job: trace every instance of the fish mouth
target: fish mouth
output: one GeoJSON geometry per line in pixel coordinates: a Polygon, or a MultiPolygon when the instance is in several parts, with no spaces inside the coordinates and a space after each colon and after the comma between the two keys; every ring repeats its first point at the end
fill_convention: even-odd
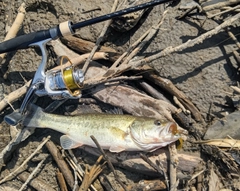
{"type": "Polygon", "coordinates": [[[168,132],[173,134],[174,135],[188,135],[188,131],[180,127],[175,123],[174,122],[170,124],[168,130],[168,132]]]}
{"type": "Polygon", "coordinates": [[[177,124],[176,123],[172,123],[169,125],[168,132],[173,134],[174,135],[175,135],[179,134],[179,129],[178,131],[177,124]]]}

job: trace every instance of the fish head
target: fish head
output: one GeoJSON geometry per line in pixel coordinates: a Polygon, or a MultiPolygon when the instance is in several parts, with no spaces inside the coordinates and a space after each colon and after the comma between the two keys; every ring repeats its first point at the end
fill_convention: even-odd
{"type": "Polygon", "coordinates": [[[145,150],[152,151],[165,146],[179,139],[180,137],[180,133],[179,135],[177,124],[164,119],[157,120],[153,119],[145,119],[141,120],[137,120],[131,125],[130,129],[130,133],[133,140],[142,150],[145,150]]]}

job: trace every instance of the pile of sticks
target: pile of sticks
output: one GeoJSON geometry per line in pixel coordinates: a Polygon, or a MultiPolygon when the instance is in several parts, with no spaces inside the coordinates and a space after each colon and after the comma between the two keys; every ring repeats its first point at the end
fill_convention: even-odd
{"type": "MultiPolygon", "coordinates": [[[[189,119],[190,115],[196,122],[204,123],[204,119],[199,111],[185,94],[175,87],[173,83],[169,80],[161,77],[150,67],[147,64],[155,60],[175,52],[180,52],[185,49],[200,43],[230,26],[240,19],[240,13],[235,14],[211,30],[195,38],[175,47],[167,47],[158,53],[136,61],[134,58],[155,35],[163,22],[168,10],[167,8],[158,23],[152,27],[147,31],[121,55],[113,49],[108,47],[100,46],[101,42],[108,28],[111,24],[112,20],[106,21],[102,31],[95,44],[72,36],[50,42],[50,44],[57,56],[67,55],[75,67],[76,66],[81,67],[85,74],[85,79],[83,91],[87,92],[93,98],[102,102],[122,109],[126,112],[135,115],[159,118],[165,118],[171,121],[178,121],[181,126],[193,133],[196,138],[201,138],[201,134],[189,124],[189,119]],[[111,61],[111,66],[107,67],[95,62],[100,59],[111,61]],[[157,90],[160,89],[166,92],[172,97],[173,103],[157,90]],[[122,82],[134,81],[137,85],[133,87],[122,82]],[[135,75],[129,76],[128,71],[135,75]],[[141,91],[136,88],[141,86],[141,91]]],[[[182,172],[192,174],[196,170],[197,172],[188,179],[187,187],[193,179],[199,180],[200,176],[206,169],[196,169],[199,164],[204,162],[199,156],[192,156],[186,153],[178,153],[176,149],[175,142],[168,147],[146,155],[133,153],[123,153],[119,156],[103,151],[97,141],[92,137],[98,148],[96,149],[85,147],[81,149],[99,157],[96,162],[92,167],[84,166],[85,170],[80,166],[76,157],[72,150],[64,151],[56,145],[47,137],[38,147],[34,153],[27,157],[23,164],[0,180],[0,185],[16,177],[24,183],[20,190],[24,190],[28,184],[37,190],[55,190],[47,183],[35,177],[44,162],[49,155],[45,156],[38,164],[35,170],[30,173],[26,172],[26,165],[40,149],[45,145],[58,167],[56,175],[61,190],[65,191],[69,189],[74,190],[97,190],[92,182],[98,179],[105,188],[110,190],[113,186],[107,179],[107,176],[102,175],[107,163],[123,190],[130,190],[135,187],[141,190],[147,190],[150,186],[152,190],[162,190],[167,189],[173,191],[177,189],[182,172]],[[138,183],[127,186],[120,180],[113,166],[117,165],[123,168],[130,169],[142,174],[164,177],[160,179],[148,181],[144,180],[138,183]]],[[[25,135],[28,129],[23,129],[17,133],[15,137],[0,154],[1,170],[5,164],[5,160],[13,150],[12,148],[21,142],[23,136],[28,136],[32,133],[25,135]]],[[[2,111],[9,105],[23,96],[26,92],[30,84],[30,80],[21,88],[5,96],[0,102],[0,111],[2,111]]],[[[19,9],[19,15],[16,17],[22,19],[16,23],[23,22],[25,12],[23,4],[19,9]]],[[[111,11],[115,11],[118,1],[116,0],[111,11]]],[[[13,25],[12,29],[16,34],[19,28],[13,25]]],[[[210,7],[207,6],[202,9],[207,11],[210,7]]],[[[230,31],[227,33],[234,39],[230,31]]],[[[6,55],[1,55],[2,60],[6,55]]],[[[233,10],[239,10],[238,6],[233,10]]],[[[56,66],[54,70],[61,66],[56,66]]],[[[211,15],[212,18],[217,15],[211,15]]]]}

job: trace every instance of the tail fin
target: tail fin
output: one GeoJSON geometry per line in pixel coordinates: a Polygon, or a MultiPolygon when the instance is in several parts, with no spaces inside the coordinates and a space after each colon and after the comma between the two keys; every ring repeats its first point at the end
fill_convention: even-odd
{"type": "Polygon", "coordinates": [[[22,122],[23,125],[29,127],[40,127],[40,123],[41,119],[45,113],[43,112],[42,108],[38,107],[38,106],[33,104],[29,104],[28,109],[27,115],[24,118],[22,122]]]}

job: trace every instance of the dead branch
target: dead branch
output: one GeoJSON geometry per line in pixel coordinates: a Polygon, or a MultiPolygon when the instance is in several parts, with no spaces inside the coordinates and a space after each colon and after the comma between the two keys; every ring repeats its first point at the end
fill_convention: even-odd
{"type": "MultiPolygon", "coordinates": [[[[72,160],[71,156],[69,156],[63,149],[63,151],[66,156],[66,160],[71,168],[76,171],[77,171],[77,176],[81,182],[82,181],[83,181],[84,172],[83,171],[81,167],[80,169],[80,165],[79,165],[74,161],[72,160]]],[[[92,190],[97,191],[95,187],[91,184],[91,188],[92,190]]],[[[89,191],[91,190],[89,189],[88,189],[89,191]]]]}
{"type": "Polygon", "coordinates": [[[117,174],[111,162],[105,152],[100,145],[97,140],[92,134],[91,136],[90,136],[93,141],[96,145],[99,150],[104,158],[108,164],[109,167],[113,173],[115,178],[125,191],[127,191],[127,190],[126,186],[122,183],[117,174]]]}
{"type": "Polygon", "coordinates": [[[154,88],[149,84],[144,81],[141,81],[140,83],[141,87],[143,87],[145,91],[149,93],[153,98],[159,99],[170,103],[170,101],[161,93],[156,89],[154,88]]]}
{"type": "MultiPolygon", "coordinates": [[[[36,177],[37,178],[33,178],[29,183],[30,187],[31,186],[38,191],[55,191],[55,189],[54,189],[49,185],[46,183],[41,179],[36,177]]],[[[25,171],[25,172],[20,173],[17,177],[18,178],[22,181],[25,182],[30,175],[30,173],[29,173],[25,171]]]]}
{"type": "Polygon", "coordinates": [[[0,101],[0,112],[10,103],[11,103],[15,101],[25,94],[27,92],[28,88],[30,85],[31,81],[28,81],[25,85],[18,89],[12,92],[8,95],[4,97],[4,99],[0,101]]]}
{"type": "Polygon", "coordinates": [[[6,159],[13,151],[15,146],[17,145],[24,140],[30,135],[34,132],[34,128],[23,128],[22,130],[18,131],[18,132],[14,138],[12,138],[12,139],[5,148],[1,151],[0,156],[0,171],[2,168],[5,164],[4,165],[4,160],[6,160],[6,159]]]}
{"type": "Polygon", "coordinates": [[[77,166],[81,174],[82,177],[84,172],[84,171],[78,163],[78,162],[74,154],[70,148],[68,151],[68,152],[71,158],[72,161],[73,159],[73,161],[77,166]]]}
{"type": "Polygon", "coordinates": [[[239,94],[240,94],[240,88],[239,88],[236,86],[230,86],[231,88],[239,94]]]}
{"type": "Polygon", "coordinates": [[[203,6],[203,10],[206,12],[214,9],[218,9],[222,7],[227,6],[234,5],[240,3],[240,0],[227,0],[229,1],[220,2],[206,6],[203,6]]]}
{"type": "Polygon", "coordinates": [[[38,172],[46,158],[43,158],[38,164],[37,166],[28,177],[26,181],[24,183],[19,190],[20,191],[24,190],[27,184],[29,184],[29,183],[33,178],[37,172],[38,172]]]}
{"type": "MultiPolygon", "coordinates": [[[[137,183],[127,186],[127,189],[130,190],[152,191],[167,190],[167,188],[164,182],[158,179],[154,179],[156,180],[142,180],[137,183]]],[[[120,190],[118,191],[122,191],[124,190],[120,190]]]]}
{"type": "Polygon", "coordinates": [[[66,183],[64,178],[62,174],[59,170],[58,168],[56,175],[57,175],[57,178],[59,185],[61,191],[68,191],[66,183]]]}
{"type": "Polygon", "coordinates": [[[184,113],[188,115],[192,113],[191,112],[185,108],[182,104],[181,102],[180,104],[180,102],[176,96],[173,96],[173,99],[176,105],[178,105],[178,106],[184,113]]]}
{"type": "Polygon", "coordinates": [[[230,139],[210,139],[212,140],[207,140],[192,142],[198,144],[203,144],[215,146],[219,147],[234,148],[239,148],[240,146],[240,140],[230,139]]]}
{"type": "MultiPolygon", "coordinates": [[[[89,55],[90,54],[84,54],[82,55],[81,55],[77,57],[72,58],[71,60],[73,66],[77,66],[83,64],[86,60],[89,55]]],[[[96,60],[103,59],[108,60],[109,58],[109,57],[108,53],[102,52],[96,52],[93,57],[92,60],[96,60]]],[[[59,66],[57,66],[51,69],[50,71],[59,70],[66,68],[72,65],[71,64],[70,62],[67,62],[66,64],[59,66]]]]}
{"type": "MultiPolygon", "coordinates": [[[[231,31],[226,32],[228,33],[228,34],[232,39],[235,43],[237,46],[239,50],[240,48],[240,43],[235,36],[231,31]]],[[[239,6],[240,8],[240,5],[239,6]]]]}
{"type": "Polygon", "coordinates": [[[90,171],[88,168],[86,168],[84,178],[82,183],[79,189],[79,191],[87,191],[87,190],[95,179],[97,178],[100,173],[101,173],[106,162],[104,162],[104,163],[100,165],[101,159],[102,161],[103,156],[101,155],[91,169],[90,171]]]}
{"type": "MultiPolygon", "coordinates": [[[[194,39],[190,40],[175,47],[170,46],[166,48],[159,53],[156,54],[137,61],[133,61],[129,63],[129,68],[133,69],[151,62],[162,57],[166,56],[175,52],[179,52],[187,48],[193,47],[193,46],[201,43],[206,39],[212,37],[212,36],[217,34],[223,29],[227,27],[232,25],[235,21],[239,20],[240,16],[240,13],[239,13],[228,19],[213,29],[201,35],[194,39]]],[[[120,71],[124,71],[128,69],[127,67],[119,69],[120,71]]]]}
{"type": "Polygon", "coordinates": [[[177,191],[178,182],[177,177],[177,167],[179,162],[178,162],[176,146],[175,143],[171,143],[168,147],[170,155],[170,166],[169,171],[170,187],[170,191],[177,191]]]}
{"type": "MultiPolygon", "coordinates": [[[[240,49],[240,43],[233,33],[232,32],[228,30],[227,32],[229,36],[230,36],[237,46],[239,51],[240,49]]],[[[238,64],[239,66],[240,64],[240,54],[236,51],[238,50],[233,50],[233,54],[238,64]]],[[[239,6],[240,8],[240,5],[239,6]]]]}
{"type": "Polygon", "coordinates": [[[77,175],[77,171],[78,170],[74,169],[74,185],[72,191],[76,191],[79,186],[78,185],[77,175]]]}
{"type": "Polygon", "coordinates": [[[161,161],[157,161],[154,163],[150,158],[145,155],[141,153],[140,154],[141,158],[147,163],[155,170],[161,175],[163,175],[165,179],[165,183],[161,181],[165,188],[167,188],[168,191],[169,189],[169,184],[168,177],[161,161]]]}
{"type": "Polygon", "coordinates": [[[136,41],[120,56],[119,56],[111,66],[110,69],[116,68],[119,64],[124,58],[125,56],[131,53],[134,49],[135,48],[139,45],[140,41],[141,43],[142,41],[149,33],[151,29],[148,30],[136,41]]]}
{"type": "MultiPolygon", "coordinates": [[[[192,175],[191,179],[187,181],[186,188],[186,190],[190,182],[201,175],[202,175],[202,173],[207,169],[204,169],[192,175]]],[[[198,186],[200,185],[202,184],[198,184],[198,186]]]]}
{"type": "MultiPolygon", "coordinates": [[[[15,37],[17,34],[22,24],[26,13],[25,8],[25,3],[22,3],[18,10],[18,13],[15,20],[12,25],[7,34],[4,40],[5,41],[15,37]]],[[[4,54],[0,54],[0,65],[2,61],[3,60],[7,53],[2,53],[4,54]]]]}
{"type": "MultiPolygon", "coordinates": [[[[149,63],[161,57],[168,55],[172,53],[181,51],[187,48],[191,47],[195,45],[204,42],[202,41],[216,34],[221,30],[226,27],[232,25],[233,22],[237,21],[240,17],[240,13],[232,17],[213,29],[205,33],[194,39],[188,41],[180,45],[175,47],[171,47],[171,46],[166,48],[162,51],[161,52],[151,56],[145,58],[138,61],[133,61],[126,65],[120,66],[116,68],[110,69],[108,70],[104,76],[97,76],[97,77],[93,79],[89,79],[85,81],[86,86],[88,85],[92,85],[98,83],[102,83],[106,81],[110,78],[117,76],[121,74],[125,71],[132,69],[135,69],[139,67],[149,63]]],[[[197,120],[202,121],[202,119],[201,114],[200,116],[198,111],[197,114],[195,110],[195,114],[199,116],[195,116],[197,120]]]]}
{"type": "Polygon", "coordinates": [[[24,168],[24,167],[31,159],[45,144],[49,141],[50,137],[49,135],[46,139],[45,137],[44,140],[39,145],[33,153],[28,157],[27,158],[21,165],[5,177],[0,181],[0,184],[4,183],[4,182],[13,178],[14,178],[19,171],[24,168]]]}
{"type": "MultiPolygon", "coordinates": [[[[220,8],[223,10],[227,10],[233,8],[230,6],[225,6],[220,8]]],[[[235,9],[234,12],[238,12],[239,14],[240,10],[240,9],[235,9]]]]}
{"type": "Polygon", "coordinates": [[[240,8],[240,5],[233,7],[229,9],[227,9],[218,13],[210,15],[208,15],[208,17],[209,19],[214,17],[217,16],[222,15],[222,14],[230,12],[235,10],[239,8],[240,8]]]}
{"type": "MultiPolygon", "coordinates": [[[[100,174],[99,179],[101,183],[105,188],[107,190],[114,190],[111,185],[110,182],[109,182],[107,177],[105,176],[107,175],[101,175],[100,174]]],[[[125,191],[124,188],[123,191],[125,191]]]]}
{"type": "Polygon", "coordinates": [[[190,111],[193,116],[196,120],[196,121],[200,121],[202,122],[204,121],[202,117],[200,112],[199,111],[193,104],[190,100],[183,92],[176,88],[176,86],[169,80],[165,78],[163,78],[155,74],[153,73],[155,72],[149,72],[148,75],[143,75],[148,79],[149,79],[154,82],[154,83],[162,88],[168,92],[172,95],[177,97],[181,104],[183,104],[184,107],[190,111]]]}
{"type": "MultiPolygon", "coordinates": [[[[157,172],[147,163],[142,159],[139,153],[123,152],[119,153],[118,156],[108,151],[105,151],[109,159],[114,165],[130,170],[134,172],[143,174],[151,176],[159,176],[159,173],[155,173],[157,172]]],[[[179,161],[179,165],[177,167],[177,173],[181,175],[181,172],[190,173],[197,167],[202,160],[199,156],[195,156],[191,154],[187,153],[179,153],[178,152],[177,157],[179,161]]],[[[147,153],[147,157],[154,163],[157,161],[161,161],[163,168],[169,170],[168,166],[169,158],[169,153],[168,149],[164,148],[161,148],[151,153],[147,153]]],[[[97,156],[101,155],[101,154],[98,149],[86,146],[80,149],[84,149],[87,152],[97,156]]]]}
{"type": "Polygon", "coordinates": [[[64,178],[65,178],[68,185],[72,188],[73,188],[74,184],[74,178],[67,164],[64,160],[61,154],[55,144],[51,141],[49,141],[46,145],[46,146],[56,162],[58,166],[58,167],[63,174],[64,178]]]}
{"type": "Polygon", "coordinates": [[[140,154],[141,158],[147,163],[155,170],[160,174],[163,175],[164,174],[163,169],[160,169],[159,166],[154,163],[145,155],[141,153],[140,154]]]}
{"type": "Polygon", "coordinates": [[[119,107],[132,114],[132,115],[152,117],[158,119],[165,118],[169,120],[174,121],[172,118],[171,114],[177,112],[177,108],[176,108],[171,104],[162,100],[158,100],[153,98],[134,89],[128,86],[120,85],[113,85],[109,86],[99,85],[94,88],[93,87],[92,93],[93,97],[98,99],[106,103],[119,107]]]}
{"type": "MultiPolygon", "coordinates": [[[[91,51],[94,46],[96,44],[89,41],[84,40],[73,36],[68,36],[61,39],[63,43],[67,45],[69,48],[74,50],[79,53],[87,53],[91,52],[91,51]]],[[[98,51],[101,52],[105,52],[109,54],[110,55],[109,57],[110,61],[115,61],[119,56],[119,55],[116,51],[116,50],[109,47],[103,46],[102,45],[98,51]]]]}
{"type": "Polygon", "coordinates": [[[238,64],[239,67],[240,65],[240,54],[236,51],[234,49],[233,54],[238,64]]]}
{"type": "MultiPolygon", "coordinates": [[[[62,56],[66,56],[70,58],[71,58],[71,61],[74,67],[75,66],[82,64],[86,61],[90,54],[88,53],[81,55],[78,54],[74,52],[64,45],[63,45],[59,39],[57,40],[50,41],[52,48],[53,46],[54,51],[57,55],[58,57],[62,56]]],[[[92,58],[92,60],[96,60],[103,59],[108,60],[109,58],[109,54],[106,52],[95,52],[95,53],[92,58]]],[[[52,69],[50,70],[59,70],[61,69],[61,66],[59,66],[52,69]]],[[[65,68],[70,66],[70,63],[67,63],[63,66],[62,67],[65,68]]]]}
{"type": "MultiPolygon", "coordinates": [[[[100,43],[101,43],[104,36],[107,31],[108,27],[111,25],[112,21],[112,19],[106,21],[102,30],[98,38],[97,39],[97,40],[94,47],[92,48],[91,52],[84,65],[82,69],[85,74],[86,72],[86,71],[90,63],[90,60],[91,62],[93,56],[100,45],[100,43]]],[[[114,12],[116,9],[118,2],[118,0],[115,0],[112,7],[111,12],[114,12]]]]}
{"type": "Polygon", "coordinates": [[[78,174],[78,176],[81,182],[83,180],[84,172],[82,168],[78,168],[80,167],[76,162],[72,160],[71,156],[70,156],[66,153],[63,151],[66,157],[66,160],[71,168],[74,170],[77,170],[78,174]]]}
{"type": "Polygon", "coordinates": [[[131,52],[128,57],[124,59],[123,63],[121,63],[120,67],[121,67],[128,64],[131,59],[135,56],[136,56],[139,51],[142,50],[145,45],[155,36],[163,22],[165,18],[168,11],[169,10],[165,10],[162,15],[162,17],[158,23],[158,24],[152,26],[151,29],[150,29],[148,34],[140,44],[132,51],[131,52]]]}
{"type": "Polygon", "coordinates": [[[55,39],[57,40],[52,40],[48,43],[52,46],[55,53],[58,57],[63,56],[67,56],[71,58],[75,58],[79,56],[80,55],[76,53],[63,44],[59,39],[55,39]]]}

